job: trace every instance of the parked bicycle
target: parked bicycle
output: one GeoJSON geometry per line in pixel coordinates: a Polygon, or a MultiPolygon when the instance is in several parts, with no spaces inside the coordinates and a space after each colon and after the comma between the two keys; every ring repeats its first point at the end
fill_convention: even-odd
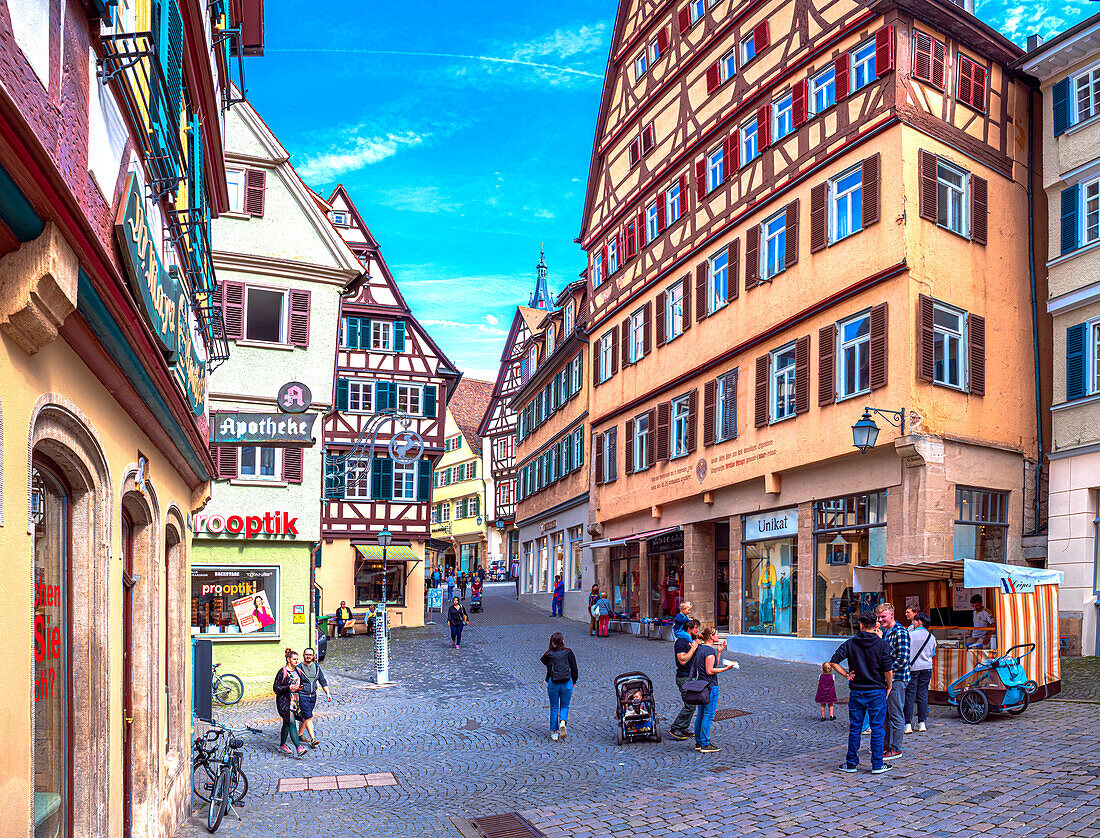
{"type": "Polygon", "coordinates": [[[212,665],[213,678],[212,691],[214,700],[223,706],[230,706],[238,703],[243,695],[243,682],[238,676],[228,673],[218,674],[217,669],[221,666],[220,662],[212,665]]]}
{"type": "MultiPolygon", "coordinates": [[[[242,730],[235,730],[210,720],[211,729],[194,741],[193,750],[192,792],[200,799],[208,803],[207,828],[210,833],[217,831],[225,814],[241,804],[248,790],[248,779],[241,766],[243,755],[243,740],[237,735],[246,732],[260,734],[261,730],[248,726],[242,730]]],[[[234,816],[241,820],[234,810],[234,816]]]]}

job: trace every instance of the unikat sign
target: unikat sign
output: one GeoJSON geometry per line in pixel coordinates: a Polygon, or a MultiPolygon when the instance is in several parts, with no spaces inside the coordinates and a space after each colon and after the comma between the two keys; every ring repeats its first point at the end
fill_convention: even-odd
{"type": "Polygon", "coordinates": [[[270,445],[282,447],[308,447],[313,445],[313,426],[318,414],[299,415],[289,414],[225,413],[220,412],[214,415],[211,425],[211,443],[218,445],[270,445]]]}
{"type": "Polygon", "coordinates": [[[175,379],[186,397],[195,416],[202,416],[206,407],[206,365],[199,356],[189,314],[188,296],[175,271],[167,271],[158,253],[154,237],[146,216],[144,198],[135,174],[130,174],[115,222],[115,230],[132,289],[142,308],[159,346],[166,354],[175,379]]]}

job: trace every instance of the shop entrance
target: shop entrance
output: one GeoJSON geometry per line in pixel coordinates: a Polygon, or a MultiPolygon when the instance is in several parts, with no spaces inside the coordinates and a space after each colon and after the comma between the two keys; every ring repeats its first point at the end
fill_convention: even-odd
{"type": "Polygon", "coordinates": [[[132,835],[133,817],[133,781],[132,774],[133,752],[133,721],[134,717],[133,698],[133,589],[135,582],[133,575],[134,566],[133,555],[133,523],[127,513],[123,512],[121,522],[121,533],[123,557],[122,637],[122,708],[123,714],[122,737],[123,835],[132,835]]]}
{"type": "Polygon", "coordinates": [[[742,632],[746,634],[792,635],[797,633],[797,534],[798,528],[797,507],[743,516],[742,617],[742,632]]]}
{"type": "Polygon", "coordinates": [[[715,523],[715,607],[714,611],[716,628],[720,631],[727,632],[731,631],[730,618],[730,577],[729,526],[728,521],[715,523]]]}
{"type": "Polygon", "coordinates": [[[683,532],[679,530],[652,537],[647,542],[650,590],[647,616],[658,618],[672,617],[679,612],[679,606],[683,598],[683,577],[684,565],[683,532]]]}

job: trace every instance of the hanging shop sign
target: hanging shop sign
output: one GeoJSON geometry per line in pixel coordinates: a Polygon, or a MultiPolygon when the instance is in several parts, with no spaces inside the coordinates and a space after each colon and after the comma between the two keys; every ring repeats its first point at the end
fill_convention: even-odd
{"type": "Polygon", "coordinates": [[[647,550],[649,554],[672,552],[683,550],[684,544],[684,535],[682,530],[659,534],[647,540],[647,550]]]}
{"type": "Polygon", "coordinates": [[[218,412],[213,418],[211,443],[218,445],[276,445],[282,447],[308,447],[313,445],[313,427],[317,414],[296,416],[283,414],[231,413],[218,412]]]}
{"type": "Polygon", "coordinates": [[[392,436],[389,442],[389,451],[391,459],[401,464],[410,464],[420,459],[424,449],[424,443],[419,434],[414,431],[404,430],[392,436]]]}
{"type": "Polygon", "coordinates": [[[188,400],[194,415],[199,416],[205,412],[206,390],[206,370],[197,348],[189,311],[188,296],[175,271],[166,269],[157,251],[156,241],[146,216],[144,198],[135,174],[128,177],[125,193],[115,221],[115,230],[130,283],[159,346],[166,353],[175,379],[188,400]]]}
{"type": "Polygon", "coordinates": [[[798,536],[798,512],[797,507],[789,508],[744,516],[744,532],[743,541],[747,542],[777,538],[798,536]]]}
{"type": "Polygon", "coordinates": [[[301,382],[288,382],[281,387],[277,396],[277,403],[280,410],[286,413],[296,414],[303,413],[312,406],[312,396],[310,388],[301,382]]]}

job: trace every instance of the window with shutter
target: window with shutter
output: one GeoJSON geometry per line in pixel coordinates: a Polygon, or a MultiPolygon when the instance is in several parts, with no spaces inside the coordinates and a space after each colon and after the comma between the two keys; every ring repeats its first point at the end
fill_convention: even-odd
{"type": "Polygon", "coordinates": [[[1061,232],[1060,236],[1061,254],[1065,255],[1079,249],[1079,226],[1078,215],[1081,189],[1080,184],[1075,184],[1061,191],[1061,232]]]}
{"type": "Polygon", "coordinates": [[[629,165],[632,167],[636,165],[640,160],[641,156],[641,151],[640,138],[636,137],[628,144],[628,151],[629,165]]]}
{"type": "Polygon", "coordinates": [[[843,53],[834,60],[835,101],[841,101],[849,94],[849,74],[850,58],[848,53],[843,53]]]}
{"type": "Polygon", "coordinates": [[[246,172],[245,197],[245,210],[251,217],[263,217],[265,208],[266,176],[266,171],[249,168],[246,172]]]}
{"type": "Polygon", "coordinates": [[[755,390],[754,423],[757,428],[766,426],[769,422],[769,397],[770,355],[765,355],[757,358],[755,366],[755,390]]]}
{"type": "Polygon", "coordinates": [[[792,107],[793,119],[793,124],[796,129],[804,124],[808,118],[808,82],[805,78],[796,82],[793,87],[792,107]]]}
{"type": "Polygon", "coordinates": [[[746,260],[745,283],[746,291],[755,288],[760,282],[760,229],[759,225],[753,225],[746,231],[746,260]]]}
{"type": "Polygon", "coordinates": [[[220,446],[218,449],[218,475],[220,479],[236,479],[238,476],[238,453],[239,449],[235,446],[220,446]]]}
{"type": "Polygon", "coordinates": [[[737,427],[737,401],[738,371],[736,367],[719,377],[717,383],[717,416],[716,441],[721,442],[736,439],[738,434],[737,427]]]}
{"type": "Polygon", "coordinates": [[[1088,346],[1089,324],[1081,323],[1068,327],[1066,341],[1066,401],[1081,399],[1093,391],[1089,386],[1088,365],[1088,346]]]}
{"type": "Polygon", "coordinates": [[[286,448],[283,453],[283,478],[287,483],[298,484],[303,483],[303,450],[300,448],[286,448]]]}
{"type": "Polygon", "coordinates": [[[1071,124],[1070,78],[1065,78],[1055,84],[1052,89],[1052,115],[1053,133],[1056,138],[1066,131],[1071,124]]]}
{"type": "Polygon", "coordinates": [[[880,154],[876,153],[862,162],[862,227],[865,228],[879,221],[881,200],[880,193],[880,154]]]}
{"type": "Polygon", "coordinates": [[[656,443],[655,458],[659,461],[668,461],[670,454],[670,426],[671,406],[669,402],[661,402],[656,407],[656,443]]]}
{"type": "Polygon", "coordinates": [[[836,403],[836,327],[833,323],[819,329],[819,363],[818,367],[819,379],[818,393],[819,397],[819,406],[826,406],[836,403]]]}
{"type": "Polygon", "coordinates": [[[886,386],[888,378],[888,308],[886,302],[872,308],[870,314],[870,389],[875,390],[886,386]]]}
{"type": "Polygon", "coordinates": [[[688,454],[694,453],[697,449],[698,400],[698,392],[697,388],[693,388],[689,393],[687,397],[687,406],[686,449],[688,454]]]}
{"type": "Polygon", "coordinates": [[[983,245],[987,244],[988,226],[988,184],[985,178],[975,175],[971,175],[969,181],[971,194],[970,236],[972,241],[983,245]]]}
{"type": "Polygon", "coordinates": [[[656,343],[658,347],[664,346],[667,340],[666,329],[666,318],[667,292],[662,292],[656,297],[655,314],[656,343]]]}
{"type": "Polygon", "coordinates": [[[918,153],[919,205],[919,214],[922,219],[937,222],[939,216],[938,207],[938,182],[937,178],[938,162],[937,156],[921,148],[918,153]]]}
{"type": "Polygon", "coordinates": [[[651,151],[655,144],[655,128],[653,123],[650,123],[643,128],[641,139],[641,150],[643,155],[647,154],[651,151]]]}
{"type": "Polygon", "coordinates": [[[596,448],[595,457],[595,471],[594,478],[597,485],[602,485],[604,482],[604,455],[605,437],[603,433],[599,433],[595,435],[595,444],[596,448]]]}
{"type": "Polygon", "coordinates": [[[946,47],[943,43],[922,31],[916,30],[914,34],[913,67],[913,77],[929,83],[940,89],[944,89],[945,75],[946,47]]]}
{"type": "Polygon", "coordinates": [[[969,363],[968,376],[968,391],[974,395],[985,395],[985,318],[974,314],[968,314],[967,319],[967,330],[966,339],[969,363]]]}
{"type": "Polygon", "coordinates": [[[604,451],[605,483],[617,480],[617,427],[613,427],[606,432],[605,450],[604,451]]]}
{"type": "Polygon", "coordinates": [[[684,35],[690,28],[692,22],[690,9],[686,6],[678,10],[678,31],[680,35],[684,35]]]}
{"type": "Polygon", "coordinates": [[[643,306],[643,355],[648,355],[652,350],[652,303],[647,301],[643,306]]]}
{"type": "Polygon", "coordinates": [[[707,162],[705,158],[701,158],[696,161],[695,166],[696,195],[698,200],[704,197],[707,193],[707,162]]]}
{"type": "Polygon", "coordinates": [[[708,262],[702,262],[697,265],[696,272],[696,296],[695,315],[696,321],[700,321],[709,315],[707,304],[708,300],[707,290],[708,282],[708,262]]]}
{"type": "Polygon", "coordinates": [[[635,470],[635,423],[634,419],[628,419],[625,424],[624,429],[624,473],[629,476],[633,474],[635,470]]]}
{"type": "Polygon", "coordinates": [[[810,376],[810,336],[804,336],[797,340],[795,346],[795,413],[800,415],[809,411],[810,376]]]}
{"type": "Polygon", "coordinates": [[[222,293],[222,308],[226,339],[231,340],[239,340],[243,338],[244,320],[244,299],[245,287],[244,283],[228,281],[223,281],[221,285],[222,293]]]}
{"type": "Polygon", "coordinates": [[[289,323],[289,343],[295,346],[304,348],[308,347],[309,341],[310,309],[310,298],[311,292],[307,290],[291,289],[289,293],[290,302],[289,323]]]}
{"type": "Polygon", "coordinates": [[[714,93],[721,85],[721,71],[720,62],[717,61],[707,66],[705,73],[706,81],[706,86],[708,94],[714,93]]]}
{"type": "Polygon", "coordinates": [[[810,193],[810,252],[814,253],[825,249],[828,243],[828,227],[827,220],[828,198],[830,188],[829,181],[813,186],[810,193]]]}
{"type": "Polygon", "coordinates": [[[711,446],[715,443],[716,435],[716,412],[717,380],[710,380],[704,384],[703,407],[702,417],[703,427],[703,444],[705,448],[711,446]]]}
{"type": "Polygon", "coordinates": [[[920,380],[932,382],[934,378],[934,348],[935,340],[934,317],[934,303],[931,297],[922,294],[918,296],[917,317],[917,356],[918,366],[917,375],[920,380]]]}
{"type": "Polygon", "coordinates": [[[789,268],[798,262],[799,254],[798,244],[799,234],[799,199],[796,198],[787,205],[785,213],[786,219],[785,250],[785,258],[783,269],[789,268]]]}
{"type": "Polygon", "coordinates": [[[875,64],[876,74],[880,77],[894,69],[895,34],[893,25],[884,25],[876,32],[875,41],[875,64]]]}
{"type": "Polygon", "coordinates": [[[757,24],[753,30],[753,36],[755,43],[755,50],[757,55],[764,51],[770,44],[769,23],[766,19],[757,24]]]}
{"type": "Polygon", "coordinates": [[[984,113],[986,109],[986,84],[987,72],[986,68],[967,56],[959,54],[958,67],[957,99],[968,106],[984,113]]]}

